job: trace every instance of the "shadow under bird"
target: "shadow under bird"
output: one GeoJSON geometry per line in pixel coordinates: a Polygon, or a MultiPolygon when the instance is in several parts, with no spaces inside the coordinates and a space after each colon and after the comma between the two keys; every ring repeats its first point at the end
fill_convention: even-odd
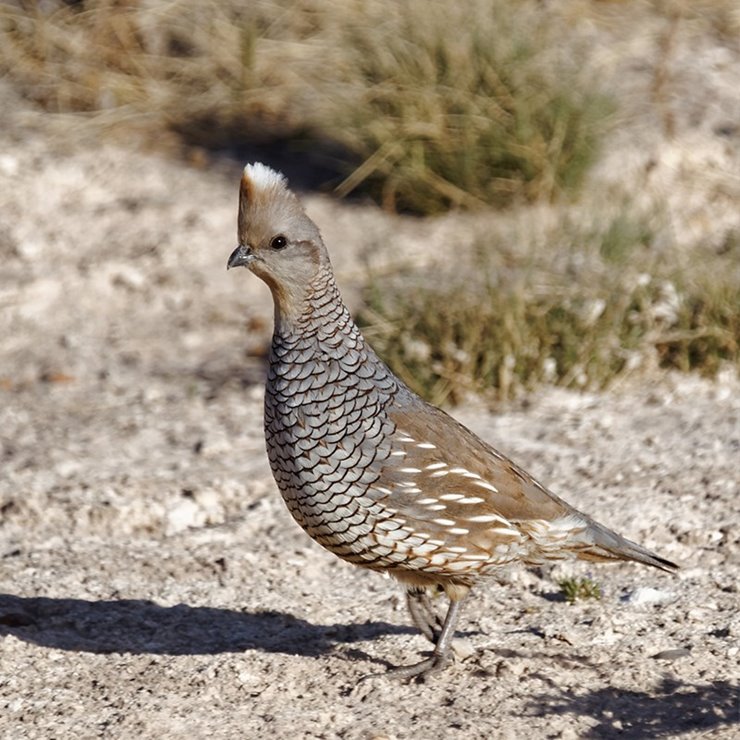
{"type": "Polygon", "coordinates": [[[274,301],[275,315],[264,408],[266,447],[274,478],[294,519],[315,541],[344,560],[369,569],[388,572],[404,585],[412,621],[435,646],[431,656],[420,662],[390,670],[389,674],[410,678],[440,669],[449,662],[451,643],[463,601],[479,578],[517,560],[531,566],[570,557],[593,561],[634,561],[672,572],[677,566],[606,528],[543,487],[527,473],[444,412],[421,399],[390,371],[364,339],[339,295],[328,253],[318,230],[281,174],[258,163],[245,166],[239,191],[238,246],[228,259],[228,268],[245,266],[269,285],[274,301]],[[444,620],[437,617],[429,596],[442,589],[450,601],[444,620]]]}

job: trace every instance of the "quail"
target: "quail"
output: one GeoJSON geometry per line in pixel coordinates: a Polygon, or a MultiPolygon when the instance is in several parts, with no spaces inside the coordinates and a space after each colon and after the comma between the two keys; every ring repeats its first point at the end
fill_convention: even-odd
{"type": "Polygon", "coordinates": [[[613,532],[569,505],[446,413],[421,399],[390,371],[364,339],[341,298],[322,237],[282,174],[260,163],[245,166],[239,187],[238,245],[228,259],[227,268],[245,266],[269,285],[274,301],[274,324],[264,405],[264,424],[267,452],[275,481],[294,520],[318,543],[349,563],[392,574],[404,587],[411,620],[434,645],[433,653],[423,661],[389,670],[394,675],[411,679],[440,669],[450,661],[452,639],[463,602],[478,579],[516,561],[531,565],[568,558],[596,561],[635,561],[671,572],[678,566],[613,532]],[[437,617],[429,596],[443,591],[450,603],[443,620],[437,617]]]}

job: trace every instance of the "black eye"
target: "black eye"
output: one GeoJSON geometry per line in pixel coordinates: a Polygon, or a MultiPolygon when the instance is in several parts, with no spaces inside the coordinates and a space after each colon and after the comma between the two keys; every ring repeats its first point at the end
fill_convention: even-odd
{"type": "Polygon", "coordinates": [[[278,236],[273,237],[270,243],[271,248],[276,249],[280,249],[284,248],[287,244],[287,240],[285,236],[281,235],[276,235],[278,236]]]}

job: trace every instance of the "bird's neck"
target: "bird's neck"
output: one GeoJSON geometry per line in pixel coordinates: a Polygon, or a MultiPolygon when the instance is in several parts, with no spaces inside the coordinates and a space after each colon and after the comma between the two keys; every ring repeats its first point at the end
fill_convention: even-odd
{"type": "Polygon", "coordinates": [[[332,273],[330,265],[321,265],[312,281],[302,287],[299,294],[290,296],[289,300],[273,291],[275,302],[275,321],[273,343],[294,345],[298,343],[304,347],[310,345],[318,352],[334,356],[341,353],[343,348],[350,350],[357,350],[364,346],[364,341],[348,310],[344,304],[332,273]]]}

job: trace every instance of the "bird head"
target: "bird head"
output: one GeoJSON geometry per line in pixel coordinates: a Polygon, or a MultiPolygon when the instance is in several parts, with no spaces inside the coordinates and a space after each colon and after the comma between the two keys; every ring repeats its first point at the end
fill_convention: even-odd
{"type": "Polygon", "coordinates": [[[267,283],[273,293],[278,308],[287,308],[302,295],[328,257],[318,228],[306,214],[297,197],[288,187],[287,179],[280,173],[260,163],[245,166],[240,185],[238,223],[238,246],[229,257],[226,268],[245,266],[267,283]]]}

